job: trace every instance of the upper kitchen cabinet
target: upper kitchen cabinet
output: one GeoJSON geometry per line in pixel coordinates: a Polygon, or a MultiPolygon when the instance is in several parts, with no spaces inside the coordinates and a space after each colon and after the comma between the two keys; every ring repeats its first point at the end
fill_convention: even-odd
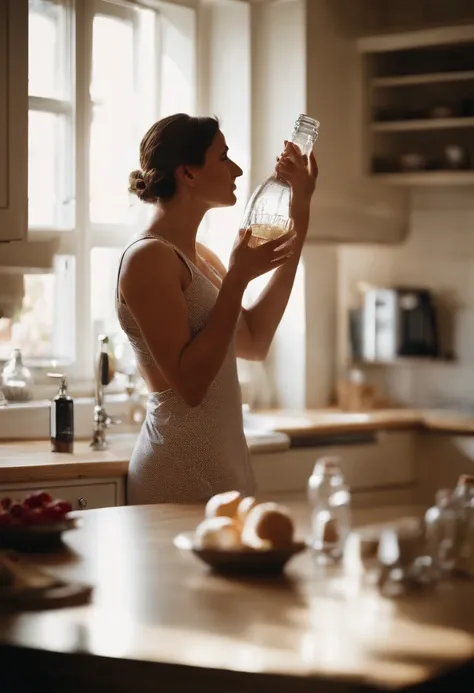
{"type": "Polygon", "coordinates": [[[359,40],[358,45],[364,62],[365,120],[363,127],[366,146],[366,169],[374,180],[397,186],[474,186],[474,25],[463,25],[370,37],[359,40]]]}
{"type": "Polygon", "coordinates": [[[27,234],[28,196],[27,168],[28,164],[28,0],[0,0],[0,242],[26,239],[27,234]]]}
{"type": "Polygon", "coordinates": [[[306,65],[306,112],[321,121],[320,136],[316,149],[320,171],[317,191],[315,195],[309,238],[320,241],[385,243],[390,244],[401,243],[407,235],[409,212],[408,190],[388,186],[368,175],[366,166],[368,141],[363,137],[366,118],[365,81],[365,58],[359,53],[357,41],[344,29],[333,2],[306,2],[306,65]]]}

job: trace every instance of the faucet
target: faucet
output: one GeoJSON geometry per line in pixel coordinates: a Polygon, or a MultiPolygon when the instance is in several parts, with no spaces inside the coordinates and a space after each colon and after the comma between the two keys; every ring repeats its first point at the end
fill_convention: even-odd
{"type": "Polygon", "coordinates": [[[108,446],[106,435],[106,430],[110,424],[121,422],[114,417],[110,417],[107,413],[104,406],[104,387],[110,383],[111,379],[110,359],[108,350],[109,338],[104,335],[99,335],[100,351],[97,366],[95,381],[95,392],[94,423],[93,438],[90,444],[91,448],[99,451],[106,450],[108,446]]]}

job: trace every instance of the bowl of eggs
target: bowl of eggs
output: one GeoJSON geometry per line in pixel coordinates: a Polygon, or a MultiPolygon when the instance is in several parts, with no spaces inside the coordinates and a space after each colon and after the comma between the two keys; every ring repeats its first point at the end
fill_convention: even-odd
{"type": "Polygon", "coordinates": [[[178,534],[174,540],[175,546],[184,553],[191,553],[218,572],[246,574],[280,574],[289,560],[306,548],[305,542],[295,540],[294,522],[289,509],[279,503],[271,502],[258,503],[254,497],[243,497],[236,490],[214,495],[208,502],[205,509],[205,516],[194,531],[178,534]]]}

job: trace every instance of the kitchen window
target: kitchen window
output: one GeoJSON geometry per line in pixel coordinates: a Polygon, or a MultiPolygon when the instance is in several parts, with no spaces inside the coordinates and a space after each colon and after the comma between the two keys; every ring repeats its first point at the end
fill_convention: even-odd
{"type": "Polygon", "coordinates": [[[98,333],[105,332],[123,344],[123,339],[115,316],[114,291],[119,258],[127,240],[146,225],[152,210],[132,199],[127,190],[129,172],[138,166],[138,144],[145,131],[155,120],[172,111],[195,112],[195,11],[190,7],[120,0],[29,0],[29,240],[55,240],[56,248],[51,271],[25,273],[23,280],[23,299],[9,318],[0,318],[0,359],[5,359],[12,348],[19,345],[29,366],[64,367],[71,381],[91,380],[98,333]]]}

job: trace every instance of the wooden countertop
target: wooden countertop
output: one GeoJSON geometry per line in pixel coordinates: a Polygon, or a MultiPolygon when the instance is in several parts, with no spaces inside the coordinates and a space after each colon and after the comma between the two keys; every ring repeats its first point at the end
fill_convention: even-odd
{"type": "MultiPolygon", "coordinates": [[[[289,448],[290,438],[307,438],[385,430],[422,430],[455,435],[474,435],[474,418],[453,413],[404,409],[378,410],[365,413],[348,413],[333,409],[292,411],[272,410],[253,412],[245,417],[249,425],[246,432],[249,448],[252,454],[281,451],[289,448]]],[[[110,448],[103,452],[91,451],[88,440],[76,440],[73,455],[51,453],[49,441],[0,441],[0,484],[39,481],[65,480],[83,478],[106,478],[126,476],[128,464],[137,434],[109,434],[110,448]]]]}
{"type": "MultiPolygon", "coordinates": [[[[65,480],[83,478],[109,478],[126,476],[130,458],[138,433],[109,434],[109,449],[100,452],[92,450],[89,445],[89,440],[75,440],[73,454],[61,454],[51,452],[49,440],[0,442],[0,484],[41,481],[65,480]]],[[[261,453],[282,451],[288,449],[291,440],[282,432],[250,432],[246,435],[249,448],[252,455],[261,453]]]]}
{"type": "MultiPolygon", "coordinates": [[[[393,600],[383,598],[372,588],[360,589],[338,570],[318,571],[308,554],[299,555],[287,566],[285,578],[259,579],[219,577],[192,556],[183,556],[172,544],[175,534],[193,528],[203,515],[203,507],[167,505],[101,509],[81,513],[82,527],[65,536],[69,551],[56,555],[32,557],[34,561],[60,577],[90,581],[96,586],[91,606],[0,617],[0,642],[5,648],[3,661],[15,667],[17,684],[38,666],[42,682],[48,681],[48,670],[69,690],[132,691],[139,677],[141,692],[156,690],[157,680],[164,690],[233,692],[239,690],[270,691],[359,693],[368,690],[399,690],[407,686],[436,679],[443,670],[453,670],[474,660],[474,583],[467,580],[444,584],[433,591],[422,591],[393,600]],[[101,679],[97,690],[93,685],[94,675],[101,679]]],[[[417,508],[386,508],[355,512],[357,524],[385,521],[419,512],[417,508]]],[[[308,525],[308,506],[300,500],[285,498],[295,515],[300,536],[305,536],[308,525]]]]}
{"type": "Polygon", "coordinates": [[[398,408],[357,413],[344,412],[338,409],[304,410],[299,411],[287,410],[260,410],[249,414],[253,426],[259,425],[269,430],[279,431],[285,433],[291,437],[305,437],[384,430],[409,429],[418,429],[464,435],[474,435],[474,416],[455,412],[436,410],[417,410],[398,408]]]}

